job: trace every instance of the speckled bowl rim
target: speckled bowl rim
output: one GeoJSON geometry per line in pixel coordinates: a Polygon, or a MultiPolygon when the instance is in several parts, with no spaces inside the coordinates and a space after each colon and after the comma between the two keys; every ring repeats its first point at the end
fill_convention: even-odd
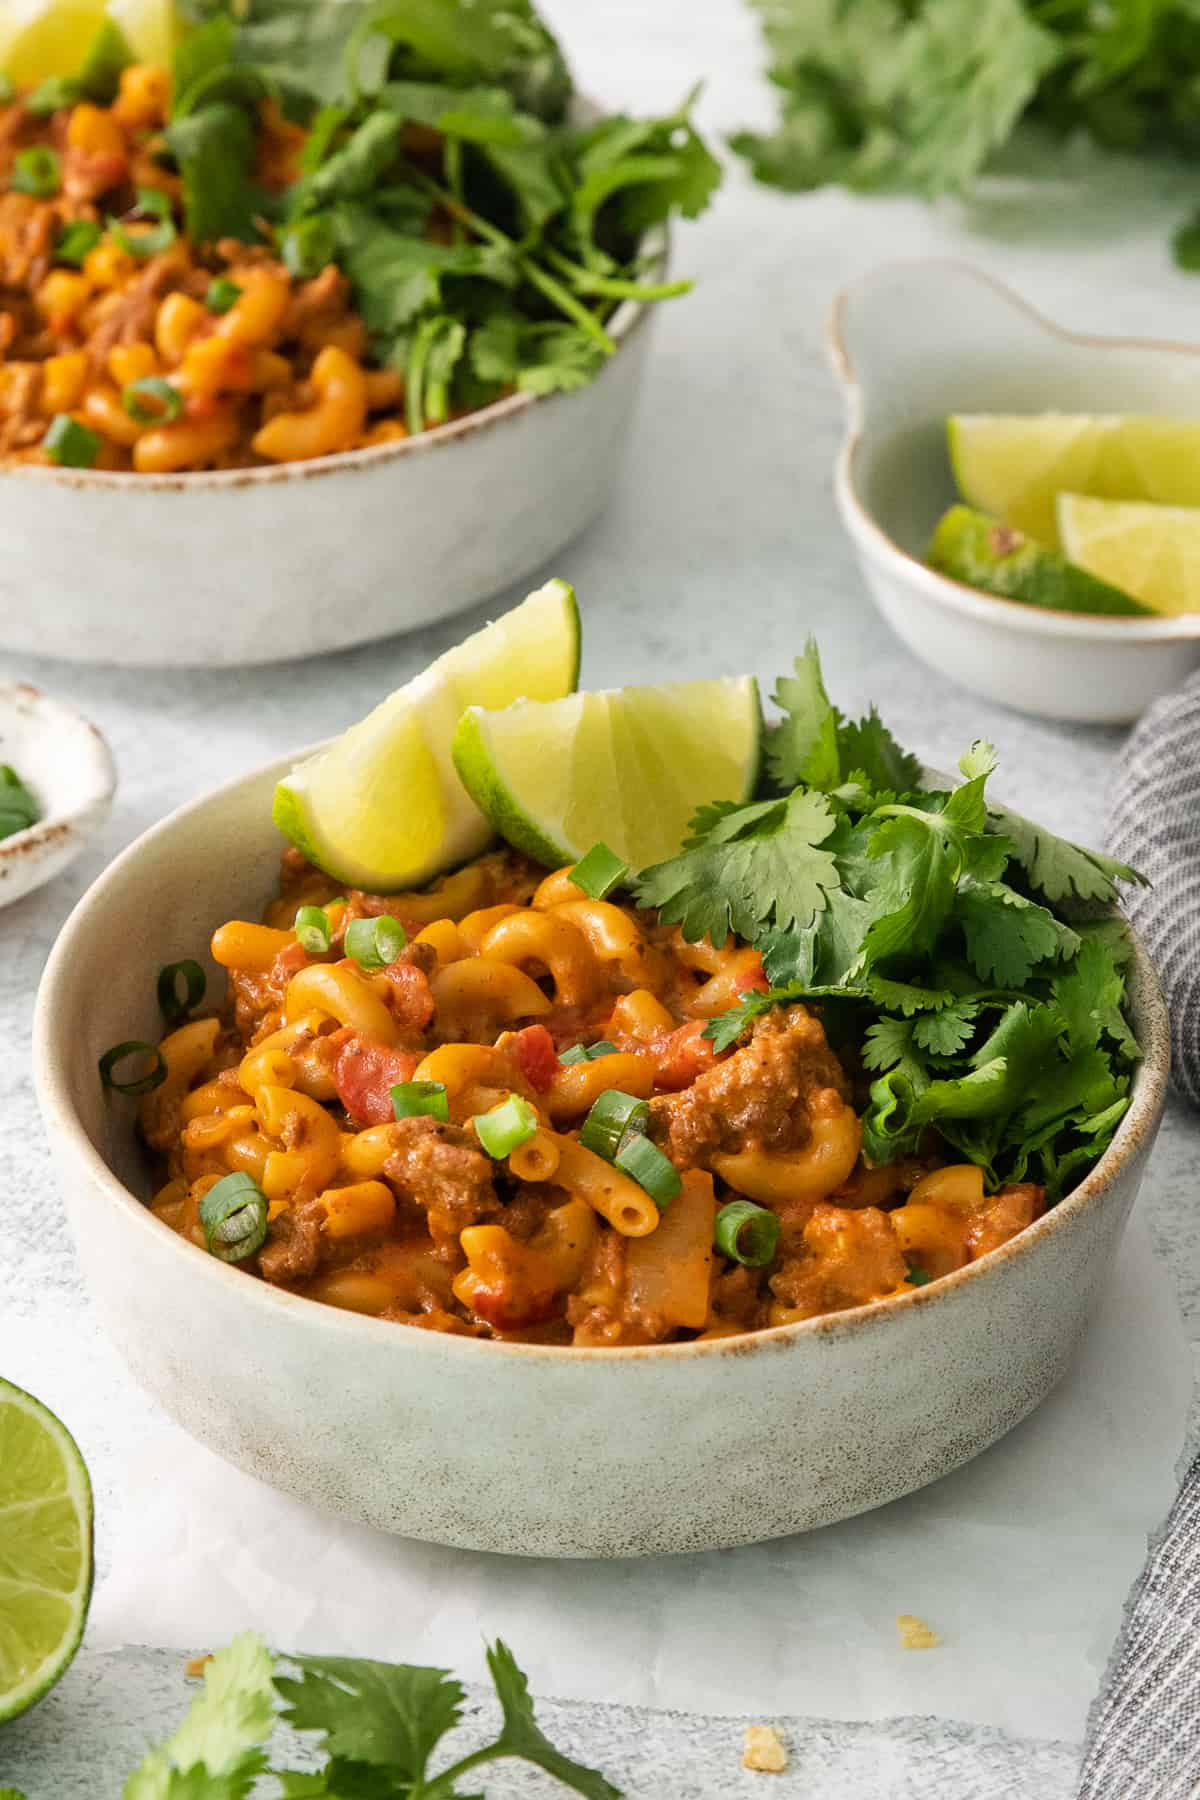
{"type": "MultiPolygon", "coordinates": [[[[184,494],[226,492],[281,483],[307,481],[371,468],[436,451],[499,427],[562,395],[517,392],[444,424],[393,442],[292,462],[232,469],[157,474],[50,467],[20,462],[0,463],[0,481],[7,477],[37,481],[60,488],[98,490],[129,495],[171,492],[184,494]]],[[[643,326],[657,302],[622,300],[604,326],[621,352],[643,326]]],[[[669,228],[663,226],[648,232],[643,242],[651,262],[646,274],[661,280],[669,270],[671,243],[669,228]]],[[[596,373],[596,379],[602,378],[610,358],[596,373]]]]}
{"type": "Polygon", "coordinates": [[[1167,340],[1097,335],[1070,330],[1049,319],[1005,283],[964,260],[949,258],[900,258],[882,263],[844,286],[835,297],[825,322],[827,352],[843,391],[848,425],[834,462],[834,488],[844,515],[850,514],[880,554],[902,565],[903,578],[942,604],[981,622],[1004,625],[1016,636],[1113,643],[1185,641],[1200,637],[1200,614],[1158,618],[1102,617],[1044,607],[1036,608],[1004,597],[987,595],[931,567],[898,544],[876,520],[859,495],[857,484],[859,452],[870,428],[865,419],[865,395],[846,341],[845,314],[856,293],[899,271],[964,275],[987,287],[1053,339],[1094,350],[1141,351],[1197,358],[1200,345],[1167,340]]]}
{"type": "MultiPolygon", "coordinates": [[[[10,862],[16,865],[24,858],[33,857],[40,859],[43,852],[55,849],[63,837],[75,832],[79,837],[77,849],[82,850],[88,836],[104,822],[115,793],[117,776],[111,749],[101,730],[76,708],[28,681],[0,682],[0,693],[22,693],[47,706],[90,736],[94,743],[96,778],[89,790],[77,798],[70,807],[52,810],[25,829],[0,840],[0,865],[10,862]]],[[[27,889],[8,902],[0,889],[0,908],[28,895],[33,889],[27,889]]]]}
{"type": "Polygon", "coordinates": [[[232,792],[257,781],[265,787],[318,745],[240,775],[179,808],[133,841],[82,896],[58,935],[38,988],[33,1029],[33,1070],[46,1133],[63,1141],[73,1161],[120,1210],[137,1215],[136,1229],[154,1233],[157,1247],[184,1258],[198,1282],[236,1283],[247,1305],[265,1309],[264,1317],[284,1311],[321,1331],[371,1343],[375,1347],[391,1344],[399,1355],[434,1355],[446,1358],[500,1355],[526,1361],[646,1362],[664,1358],[715,1358],[780,1352],[804,1338],[836,1339],[863,1331],[884,1329],[901,1310],[936,1306],[1034,1254],[1100,1196],[1155,1131],[1164,1106],[1170,1063],[1170,1038],[1166,1005],[1151,961],[1132,927],[1131,1010],[1143,1057],[1134,1074],[1130,1106],[1108,1150],[1089,1174],[1065,1199],[1006,1244],[925,1288],[817,1318],[718,1339],[651,1346],[583,1347],[500,1342],[410,1328],[348,1311],[273,1286],[220,1261],[161,1225],[145,1203],[119,1179],[92,1142],[70,1099],[58,1027],[58,992],[76,956],[74,938],[93,912],[104,907],[107,888],[139,861],[149,846],[186,828],[195,815],[219,805],[232,792]]]}

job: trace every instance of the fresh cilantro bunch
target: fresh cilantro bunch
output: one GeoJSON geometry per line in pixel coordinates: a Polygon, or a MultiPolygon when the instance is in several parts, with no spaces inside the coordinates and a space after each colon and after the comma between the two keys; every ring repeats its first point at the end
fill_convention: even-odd
{"type": "Polygon", "coordinates": [[[690,282],[660,282],[646,236],[676,213],[693,219],[708,206],[721,171],[691,122],[691,98],[668,117],[640,122],[620,115],[585,124],[569,115],[571,81],[557,41],[524,0],[188,0],[195,26],[177,52],[172,115],[164,145],[182,173],[187,227],[202,242],[228,236],[275,242],[293,274],[307,279],[334,261],[348,276],[377,360],[404,374],[408,429],[415,432],[516,389],[541,395],[590,382],[616,347],[606,322],[621,300],[657,301],[688,292],[690,282]],[[284,195],[266,192],[254,182],[255,108],[269,96],[312,127],[301,176],[284,195]]]}
{"type": "MultiPolygon", "coordinates": [[[[930,196],[966,190],[1026,117],[1063,136],[1082,129],[1104,146],[1130,152],[1165,147],[1191,154],[1200,140],[1200,14],[1189,0],[914,0],[750,0],[761,17],[771,58],[770,75],[782,94],[779,127],[769,135],[743,131],[733,141],[761,180],[793,191],[837,182],[856,189],[906,189],[930,196]]],[[[1175,237],[1176,257],[1184,267],[1200,268],[1200,217],[1175,237]]]]}
{"type": "Polygon", "coordinates": [[[490,1760],[513,1756],[534,1764],[587,1800],[620,1800],[620,1791],[600,1775],[558,1752],[537,1726],[525,1678],[507,1647],[499,1640],[487,1650],[488,1665],[504,1717],[497,1740],[431,1773],[429,1765],[443,1737],[462,1721],[465,1693],[459,1682],[440,1669],[345,1658],[311,1657],[274,1658],[257,1636],[247,1633],[214,1656],[206,1666],[204,1686],[178,1730],[164,1745],[149,1752],[124,1787],[124,1800],[244,1800],[251,1794],[274,1794],[288,1800],[482,1800],[472,1773],[490,1760]],[[314,1773],[279,1767],[270,1745],[279,1722],[312,1734],[322,1762],[314,1773]],[[269,1790],[259,1784],[263,1777],[274,1779],[269,1790]]]}
{"type": "Polygon", "coordinates": [[[959,760],[963,783],[946,791],[896,742],[873,709],[863,721],[849,722],[829,703],[813,643],[773,696],[785,715],[768,739],[767,766],[775,795],[741,806],[724,803],[700,810],[680,855],[642,872],[636,894],[692,940],[707,935],[719,948],[733,932],[761,949],[771,991],[750,993],[706,1030],[719,1049],[734,1043],[754,1018],[778,1004],[807,999],[819,1002],[830,1036],[869,1085],[863,1149],[876,1165],[915,1152],[931,1128],[960,1156],[983,1167],[989,1186],[1035,1179],[1057,1200],[1103,1152],[1127,1106],[1131,1066],[1140,1054],[1123,1009],[1128,946],[1124,926],[1110,909],[1117,879],[1138,880],[1135,870],[1060,839],[986,799],[996,756],[980,740],[959,760]]]}

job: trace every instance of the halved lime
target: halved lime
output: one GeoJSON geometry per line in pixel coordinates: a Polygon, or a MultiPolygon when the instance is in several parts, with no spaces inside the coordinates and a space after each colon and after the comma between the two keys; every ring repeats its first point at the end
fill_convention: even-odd
{"type": "Polygon", "coordinates": [[[1200,421],[1133,415],[1074,415],[1047,413],[1027,415],[953,415],[947,422],[948,448],[955,478],[964,500],[1051,546],[1057,545],[1056,497],[1060,491],[1118,500],[1142,500],[1178,506],[1200,506],[1200,421]]]}
{"type": "Polygon", "coordinates": [[[28,1709],[52,1687],[72,1660],[82,1638],[92,1586],[92,1492],[85,1463],[70,1433],[44,1405],[0,1378],[0,1723],[28,1709]]]}
{"type": "Polygon", "coordinates": [[[1168,616],[1200,610],[1200,509],[1089,498],[1073,494],[1061,494],[1058,501],[1058,529],[1065,549],[1072,561],[1104,581],[1122,588],[1155,612],[1168,616]]]}
{"type": "Polygon", "coordinates": [[[547,702],[572,693],[578,678],[581,628],[573,589],[557,579],[528,597],[522,604],[451,650],[340,736],[330,748],[296,767],[276,789],[273,816],[277,827],[313,862],[347,885],[382,893],[419,885],[483,849],[491,834],[488,824],[460,784],[451,759],[451,742],[458,719],[468,706],[504,708],[521,696],[547,702]]]}
{"type": "Polygon", "coordinates": [[[579,858],[599,840],[638,869],[675,854],[697,807],[712,800],[744,801],[753,794],[759,770],[763,730],[757,683],[749,676],[576,694],[546,705],[523,701],[495,713],[473,705],[458,724],[453,743],[454,762],[464,786],[496,830],[515,846],[551,868],[579,858]]]}
{"type": "MultiPolygon", "coordinates": [[[[925,556],[930,565],[962,583],[988,593],[1037,607],[1094,615],[1127,616],[1147,615],[1149,609],[1132,595],[1072,562],[1058,550],[1046,547],[1017,528],[960,504],[949,509],[937,526],[925,556]]],[[[1106,507],[1114,503],[1083,502],[1106,507]]]]}

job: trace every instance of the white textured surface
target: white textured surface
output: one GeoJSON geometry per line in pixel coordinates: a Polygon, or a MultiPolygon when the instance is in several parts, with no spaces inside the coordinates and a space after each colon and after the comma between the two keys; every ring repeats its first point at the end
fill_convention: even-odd
{"type": "MultiPolygon", "coordinates": [[[[850,709],[876,699],[904,739],[943,767],[980,731],[1000,745],[1005,796],[1063,831],[1097,839],[1119,733],[1041,725],[979,702],[926,672],[901,651],[870,607],[833,514],[828,476],[842,423],[821,347],[822,318],[833,290],[852,274],[889,254],[958,253],[998,272],[1052,316],[1088,329],[1200,337],[1200,284],[1169,269],[1166,230],[1194,201],[1182,174],[1058,153],[1055,180],[1029,194],[1016,179],[996,183],[970,211],[826,194],[795,200],[755,190],[735,174],[708,220],[681,235],[677,262],[701,281],[696,295],[663,313],[629,465],[615,506],[561,561],[587,608],[586,681],[598,686],[648,671],[685,677],[747,666],[766,678],[778,673],[810,629],[820,636],[832,691],[850,709]]],[[[12,907],[0,922],[0,1118],[0,1366],[39,1387],[52,1406],[87,1384],[90,1394],[68,1413],[97,1474],[102,1557],[135,1540],[141,1480],[171,1481],[178,1440],[113,1368],[80,1294],[28,1082],[28,1024],[33,986],[58,923],[103,861],[170,806],[278,751],[338,729],[480,619],[328,660],[251,673],[126,675],[41,663],[0,665],[0,678],[30,678],[78,705],[109,734],[123,777],[113,821],[78,864],[40,896],[12,907]]],[[[707,72],[706,122],[724,129],[768,112],[752,25],[736,0],[549,1],[548,9],[569,37],[582,83],[606,102],[637,108],[671,103],[696,73],[707,72]]],[[[812,1725],[830,1760],[804,1791],[816,1796],[898,1796],[926,1790],[973,1796],[1021,1794],[1012,1767],[1042,1770],[1026,1790],[1048,1800],[1070,1791],[1065,1760],[926,1719],[886,1729],[812,1725]]],[[[0,1741],[0,1781],[13,1743],[31,1800],[116,1794],[131,1740],[158,1726],[141,1673],[94,1659],[44,1711],[0,1741]],[[82,1743],[94,1759],[84,1784],[68,1785],[82,1743]]],[[[1190,1337],[1200,1337],[1200,1241],[1194,1219],[1200,1140],[1195,1118],[1173,1108],[1152,1167],[1142,1208],[1178,1280],[1190,1337]]],[[[173,1571],[149,1558],[121,1572],[142,1589],[140,1618],[168,1622],[173,1571]]],[[[1132,1569],[1098,1552],[1090,1574],[1112,1620],[1132,1569]]],[[[469,1618],[473,1593],[447,1565],[435,1571],[447,1604],[469,1618]]],[[[187,570],[163,568],[163,605],[187,604],[187,570]]],[[[736,1792],[716,1763],[710,1780],[685,1791],[708,1797],[736,1792]]],[[[1108,1645],[1069,1639],[1098,1676],[1108,1645]]],[[[1150,1522],[1139,1516],[1114,1521],[1134,1546],[1150,1522]]],[[[530,1609],[515,1640],[519,1654],[539,1628],[530,1609]]],[[[1008,1521],[984,1516],[978,1529],[1002,1542],[1008,1521]]],[[[722,1598],[723,1616],[736,1619],[736,1584],[722,1598]]],[[[1029,1509],[1053,1508],[1056,1496],[1030,1493],[1029,1509]]],[[[1019,1568],[1015,1586],[1053,1579],[1019,1568]]],[[[930,1494],[933,1542],[942,1487],[930,1494]]],[[[1131,1310],[1131,1333],[1154,1324],[1131,1310]]],[[[813,1710],[799,1691],[787,1712],[813,1710]]],[[[1103,1485],[1082,1465],[1099,1505],[1103,1485]]]]}

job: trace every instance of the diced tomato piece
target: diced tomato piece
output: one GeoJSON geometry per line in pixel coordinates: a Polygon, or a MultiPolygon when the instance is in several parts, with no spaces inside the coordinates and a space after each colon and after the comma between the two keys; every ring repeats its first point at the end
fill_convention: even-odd
{"type": "Polygon", "coordinates": [[[657,1065],[656,1086],[666,1091],[679,1091],[690,1086],[698,1076],[713,1065],[716,1055],[712,1042],[703,1036],[706,1021],[696,1020],[685,1024],[656,1040],[650,1048],[657,1065]]]}
{"type": "Polygon", "coordinates": [[[427,1027],[433,1017],[435,1004],[428,979],[422,969],[411,963],[401,961],[389,965],[382,971],[391,986],[391,1007],[401,1031],[407,1033],[419,1033],[427,1027]]]}
{"type": "Polygon", "coordinates": [[[271,972],[273,981],[280,987],[285,987],[290,978],[306,966],[309,959],[305,949],[298,941],[287,946],[279,952],[274,961],[271,972]]]}
{"type": "Polygon", "coordinates": [[[508,1286],[480,1286],[475,1289],[469,1303],[473,1313],[499,1331],[517,1331],[543,1322],[554,1316],[558,1308],[558,1298],[553,1290],[536,1293],[521,1293],[508,1286]]]}
{"type": "Polygon", "coordinates": [[[410,1080],[419,1060],[416,1056],[380,1043],[352,1031],[346,1035],[334,1065],[334,1081],[339,1097],[353,1121],[360,1126],[388,1123],[395,1117],[390,1092],[391,1087],[410,1080]]]}
{"type": "Polygon", "coordinates": [[[544,1025],[534,1024],[515,1033],[512,1044],[519,1067],[531,1086],[540,1093],[548,1091],[560,1066],[553,1037],[544,1025]]]}

